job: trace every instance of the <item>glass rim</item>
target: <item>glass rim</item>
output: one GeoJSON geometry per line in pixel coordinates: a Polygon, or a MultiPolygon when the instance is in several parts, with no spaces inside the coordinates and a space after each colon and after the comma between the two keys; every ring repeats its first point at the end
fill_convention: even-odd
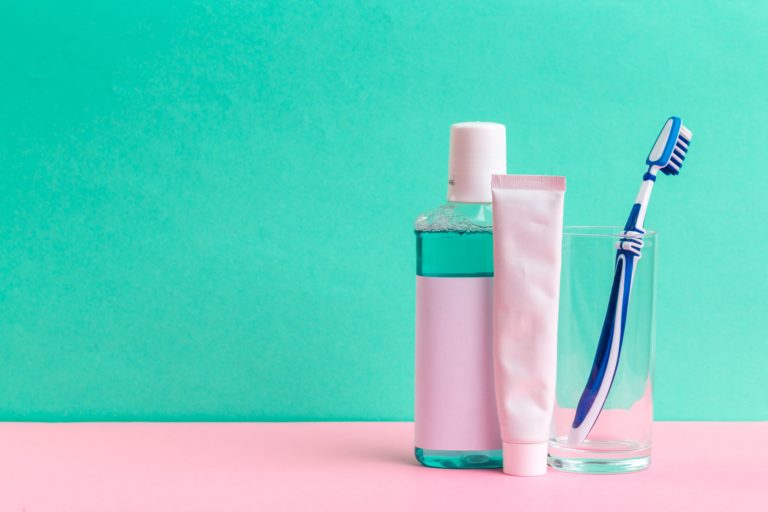
{"type": "MultiPolygon", "coordinates": [[[[624,226],[607,226],[585,225],[574,225],[572,226],[563,226],[563,236],[576,237],[611,238],[617,239],[623,237],[624,226]]],[[[657,231],[646,227],[646,231],[643,237],[656,237],[657,231]]]]}

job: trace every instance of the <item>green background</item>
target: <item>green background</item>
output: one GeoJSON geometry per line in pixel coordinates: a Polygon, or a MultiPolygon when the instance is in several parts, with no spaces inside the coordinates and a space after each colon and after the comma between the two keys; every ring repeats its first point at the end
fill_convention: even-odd
{"type": "Polygon", "coordinates": [[[644,169],[644,158],[666,116],[680,115],[696,137],[681,177],[659,179],[647,223],[660,231],[656,392],[656,416],[661,419],[768,420],[765,236],[768,137],[768,3],[755,1],[581,2],[372,2],[362,1],[48,2],[4,0],[0,10],[0,420],[274,420],[409,419],[413,413],[414,217],[441,202],[445,192],[449,125],[455,121],[488,120],[507,124],[510,172],[567,174],[566,224],[616,224],[624,221],[644,169]]]}

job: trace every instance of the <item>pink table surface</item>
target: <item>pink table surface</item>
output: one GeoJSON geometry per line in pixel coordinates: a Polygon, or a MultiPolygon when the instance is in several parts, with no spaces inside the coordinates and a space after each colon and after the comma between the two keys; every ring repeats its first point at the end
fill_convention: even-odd
{"type": "Polygon", "coordinates": [[[130,511],[415,510],[423,511],[474,510],[648,511],[653,510],[768,510],[768,423],[656,423],[652,468],[636,474],[597,476],[565,474],[551,469],[545,477],[517,478],[503,475],[499,470],[443,470],[420,467],[412,457],[412,423],[106,423],[72,424],[0,423],[0,511],[130,511]]]}

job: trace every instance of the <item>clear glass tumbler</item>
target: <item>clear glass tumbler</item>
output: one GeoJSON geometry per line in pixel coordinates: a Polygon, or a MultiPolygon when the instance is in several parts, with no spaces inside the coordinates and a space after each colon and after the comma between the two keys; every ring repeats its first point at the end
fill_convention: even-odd
{"type": "Polygon", "coordinates": [[[637,471],[647,468],[651,459],[651,435],[653,415],[652,390],[655,331],[655,295],[657,234],[649,229],[643,237],[642,256],[637,263],[631,290],[623,340],[613,383],[604,406],[586,439],[578,447],[568,443],[577,405],[589,378],[608,305],[615,269],[616,244],[622,237],[622,227],[565,227],[563,237],[563,249],[558,337],[558,365],[555,406],[549,449],[549,465],[559,470],[581,473],[619,473],[637,471]]]}

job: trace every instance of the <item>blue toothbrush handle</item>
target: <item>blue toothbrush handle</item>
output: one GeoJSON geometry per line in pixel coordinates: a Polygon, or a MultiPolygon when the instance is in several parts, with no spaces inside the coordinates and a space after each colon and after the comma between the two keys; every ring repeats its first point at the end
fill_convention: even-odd
{"type": "Polygon", "coordinates": [[[578,445],[582,442],[594,425],[603,407],[614,380],[619,361],[636,262],[641,254],[643,229],[637,226],[637,220],[641,205],[635,204],[625,227],[625,235],[620,241],[615,260],[615,272],[607,309],[588,381],[579,400],[572,426],[573,443],[578,445]]]}
{"type": "Polygon", "coordinates": [[[596,351],[588,381],[579,400],[572,427],[577,428],[581,426],[589,411],[597,408],[602,409],[607,395],[598,397],[600,390],[607,378],[611,378],[606,387],[610,390],[618,363],[626,319],[626,314],[633,276],[634,261],[637,256],[628,250],[618,249],[616,257],[616,264],[614,278],[608,305],[596,351]],[[615,352],[615,357],[611,360],[611,352],[615,352]],[[617,319],[620,323],[617,330],[616,325],[617,319]],[[617,316],[617,309],[621,307],[617,316]],[[600,398],[600,403],[595,402],[600,398]]]}

